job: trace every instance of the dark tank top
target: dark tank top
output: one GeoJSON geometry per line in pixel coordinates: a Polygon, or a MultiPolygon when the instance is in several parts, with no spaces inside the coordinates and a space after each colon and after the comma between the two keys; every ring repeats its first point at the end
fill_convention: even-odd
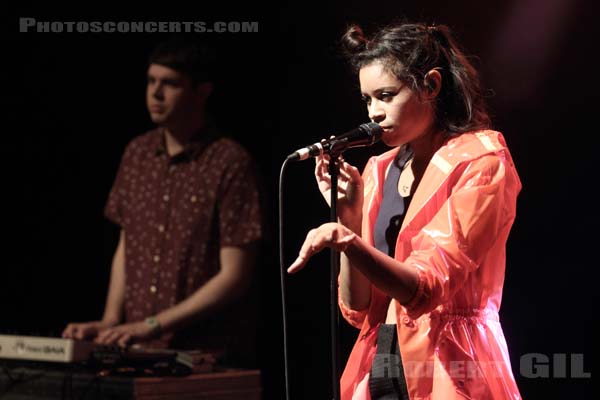
{"type": "MultiPolygon", "coordinates": [[[[396,324],[382,324],[378,327],[377,342],[377,349],[370,372],[369,389],[372,400],[384,400],[409,399],[397,337],[396,324]]],[[[395,257],[395,247],[398,235],[412,196],[402,198],[398,191],[398,184],[401,172],[407,162],[411,159],[413,154],[410,149],[401,149],[398,155],[392,163],[389,170],[384,183],[382,202],[374,228],[374,244],[377,249],[392,257],[395,257]]]]}

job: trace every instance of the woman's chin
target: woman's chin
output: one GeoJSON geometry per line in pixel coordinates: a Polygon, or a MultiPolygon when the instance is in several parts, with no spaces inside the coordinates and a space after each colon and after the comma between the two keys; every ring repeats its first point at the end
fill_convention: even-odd
{"type": "Polygon", "coordinates": [[[390,147],[395,147],[400,146],[405,143],[405,141],[395,133],[391,131],[384,131],[382,135],[381,140],[384,144],[390,147]]]}

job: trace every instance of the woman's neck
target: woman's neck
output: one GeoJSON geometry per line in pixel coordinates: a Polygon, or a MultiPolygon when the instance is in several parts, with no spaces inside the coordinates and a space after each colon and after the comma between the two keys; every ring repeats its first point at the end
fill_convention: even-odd
{"type": "Polygon", "coordinates": [[[431,129],[429,132],[410,142],[409,145],[414,154],[412,164],[413,171],[419,176],[423,174],[433,155],[443,144],[447,136],[442,132],[431,129]]]}

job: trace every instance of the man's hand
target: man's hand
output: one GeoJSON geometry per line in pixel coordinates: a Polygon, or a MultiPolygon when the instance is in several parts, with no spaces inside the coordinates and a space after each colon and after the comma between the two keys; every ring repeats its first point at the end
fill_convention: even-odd
{"type": "Polygon", "coordinates": [[[100,331],[111,327],[115,325],[109,322],[101,321],[90,321],[92,322],[76,323],[69,323],[63,332],[62,335],[63,338],[77,339],[78,340],[91,339],[96,337],[100,331]]]}
{"type": "Polygon", "coordinates": [[[122,347],[125,347],[129,344],[136,342],[141,342],[153,338],[156,332],[151,326],[142,321],[138,322],[130,323],[115,326],[103,330],[96,336],[95,343],[103,345],[111,345],[116,344],[122,347]]]}

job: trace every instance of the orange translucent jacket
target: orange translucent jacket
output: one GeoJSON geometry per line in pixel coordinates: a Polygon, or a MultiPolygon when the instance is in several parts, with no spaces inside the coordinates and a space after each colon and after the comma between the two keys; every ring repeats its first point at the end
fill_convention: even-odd
{"type": "MultiPolygon", "coordinates": [[[[436,152],[428,166],[408,208],[396,245],[395,258],[416,269],[419,279],[416,294],[408,304],[400,304],[395,299],[398,340],[410,399],[519,399],[520,395],[512,374],[506,342],[498,318],[505,271],[505,245],[515,216],[516,200],[521,184],[503,137],[499,132],[489,130],[463,134],[450,139],[436,152]]],[[[351,310],[340,300],[341,312],[348,322],[361,330],[350,356],[341,380],[342,400],[369,399],[368,378],[376,347],[377,327],[385,322],[390,298],[373,286],[368,310],[351,310]]],[[[364,171],[365,193],[362,234],[364,240],[373,245],[373,229],[382,199],[382,188],[387,168],[399,149],[395,149],[370,159],[364,171]]]]}

